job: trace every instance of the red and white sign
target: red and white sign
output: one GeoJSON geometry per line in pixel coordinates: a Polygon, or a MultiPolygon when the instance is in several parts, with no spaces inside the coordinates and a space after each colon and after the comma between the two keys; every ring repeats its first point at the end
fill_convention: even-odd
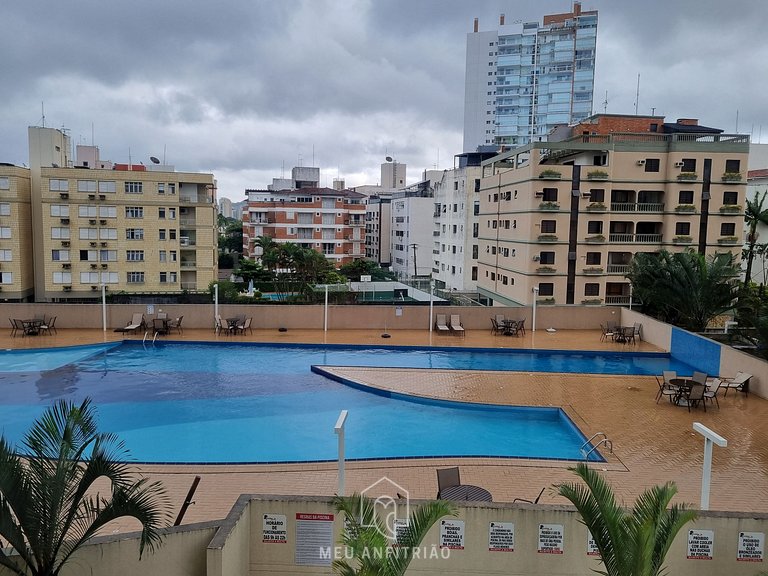
{"type": "Polygon", "coordinates": [[[285,515],[264,513],[263,518],[263,543],[287,543],[287,519],[285,515]]]}
{"type": "Polygon", "coordinates": [[[564,554],[564,529],[563,525],[549,524],[540,524],[539,527],[537,552],[544,554],[564,554]]]}
{"type": "Polygon", "coordinates": [[[515,544],[514,522],[491,522],[489,526],[489,551],[498,552],[513,552],[515,544]]]}
{"type": "Polygon", "coordinates": [[[455,549],[459,550],[464,549],[464,520],[441,520],[440,529],[440,548],[455,549]]]}
{"type": "Polygon", "coordinates": [[[713,556],[714,538],[714,531],[710,530],[689,530],[688,539],[687,559],[712,560],[713,556]]]}
{"type": "Polygon", "coordinates": [[[296,535],[295,564],[303,565],[329,566],[332,560],[333,532],[334,514],[310,513],[296,513],[296,535]]]}
{"type": "Polygon", "coordinates": [[[737,556],[737,561],[748,562],[763,562],[764,556],[764,550],[765,534],[761,532],[739,532],[737,556]]]}

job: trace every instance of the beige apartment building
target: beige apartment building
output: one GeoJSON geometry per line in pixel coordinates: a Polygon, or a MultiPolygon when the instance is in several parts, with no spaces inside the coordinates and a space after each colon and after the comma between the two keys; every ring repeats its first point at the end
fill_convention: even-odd
{"type": "Polygon", "coordinates": [[[480,218],[478,290],[482,301],[504,305],[547,304],[628,304],[632,294],[626,275],[633,254],[643,252],[695,250],[706,255],[726,251],[741,257],[749,136],[723,134],[721,130],[699,126],[696,119],[665,123],[663,117],[603,115],[594,116],[569,129],[565,140],[537,142],[501,154],[485,162],[479,192],[480,218]]]}
{"type": "Polygon", "coordinates": [[[29,222],[28,232],[23,239],[34,267],[34,297],[38,302],[97,298],[103,284],[109,291],[132,293],[175,293],[205,291],[216,277],[217,247],[215,208],[215,182],[211,174],[176,172],[172,166],[115,164],[99,159],[97,146],[77,146],[77,160],[71,162],[69,137],[63,131],[47,128],[29,127],[30,165],[27,188],[27,218],[18,222],[29,222]]]}
{"type": "Polygon", "coordinates": [[[28,169],[0,163],[0,293],[0,299],[13,301],[31,298],[34,289],[33,284],[34,279],[31,237],[32,233],[31,219],[30,176],[28,169]]]}

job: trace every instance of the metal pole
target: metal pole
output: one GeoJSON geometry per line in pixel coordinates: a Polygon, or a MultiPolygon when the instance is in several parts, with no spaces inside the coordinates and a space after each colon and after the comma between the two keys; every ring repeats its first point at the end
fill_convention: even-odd
{"type": "Polygon", "coordinates": [[[429,312],[429,330],[431,334],[433,330],[433,301],[434,283],[434,279],[430,277],[430,289],[429,312]]]}
{"type": "Polygon", "coordinates": [[[327,333],[328,317],[328,286],[326,283],[325,287],[324,306],[324,332],[327,333]]]}
{"type": "Polygon", "coordinates": [[[712,447],[713,443],[723,447],[727,446],[727,440],[705,426],[698,422],[693,422],[693,429],[704,436],[705,441],[704,448],[704,457],[702,473],[702,479],[700,503],[700,510],[709,510],[709,497],[711,481],[712,455],[712,447]]]}
{"type": "Polygon", "coordinates": [[[629,308],[630,312],[632,310],[633,300],[633,295],[632,284],[630,284],[629,303],[629,308]]]}
{"type": "Polygon", "coordinates": [[[342,410],[335,425],[334,430],[338,437],[338,496],[345,496],[345,445],[344,441],[345,431],[345,422],[348,414],[348,410],[342,410]]]}
{"type": "Polygon", "coordinates": [[[536,322],[537,300],[539,291],[539,287],[534,287],[533,290],[534,295],[533,299],[532,314],[532,332],[536,332],[536,322]]]}
{"type": "Polygon", "coordinates": [[[218,291],[219,287],[217,282],[215,285],[214,283],[214,315],[215,313],[214,321],[214,325],[216,325],[216,321],[218,320],[219,314],[219,310],[218,291]]]}
{"type": "Polygon", "coordinates": [[[102,295],[102,317],[103,331],[106,332],[107,330],[107,319],[106,296],[106,285],[102,283],[101,287],[102,295]]]}

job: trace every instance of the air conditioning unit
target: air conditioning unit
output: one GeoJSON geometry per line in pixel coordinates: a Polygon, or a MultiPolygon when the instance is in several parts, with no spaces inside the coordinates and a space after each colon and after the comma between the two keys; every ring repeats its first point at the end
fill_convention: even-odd
{"type": "Polygon", "coordinates": [[[97,264],[92,264],[90,265],[91,269],[95,269],[97,268],[97,264]]]}
{"type": "Polygon", "coordinates": [[[95,242],[91,242],[89,243],[91,247],[96,247],[97,245],[97,243],[95,242]]]}
{"type": "Polygon", "coordinates": [[[106,242],[101,242],[101,247],[107,247],[108,245],[108,243],[106,242]]]}
{"type": "Polygon", "coordinates": [[[106,195],[104,194],[99,194],[99,198],[100,200],[104,200],[106,199],[106,195]]]}
{"type": "Polygon", "coordinates": [[[107,224],[107,220],[105,219],[101,219],[100,222],[101,225],[105,225],[107,224]]]}
{"type": "Polygon", "coordinates": [[[544,193],[543,191],[537,191],[539,192],[535,192],[535,197],[543,197],[544,193]]]}
{"type": "Polygon", "coordinates": [[[533,256],[532,259],[535,263],[536,262],[540,261],[540,256],[536,255],[537,256],[533,256]]]}
{"type": "Polygon", "coordinates": [[[71,291],[72,287],[70,286],[63,286],[63,291],[67,292],[71,291]]]}
{"type": "Polygon", "coordinates": [[[189,244],[189,237],[185,237],[184,236],[180,237],[180,245],[183,246],[188,246],[189,244]]]}
{"type": "Polygon", "coordinates": [[[102,265],[101,263],[101,268],[104,269],[108,268],[108,264],[104,263],[102,265]]]}
{"type": "Polygon", "coordinates": [[[645,165],[646,161],[643,159],[639,160],[638,159],[637,164],[638,166],[642,166],[645,165]]]}
{"type": "Polygon", "coordinates": [[[89,199],[94,200],[96,196],[95,194],[89,194],[88,197],[89,199]]]}
{"type": "Polygon", "coordinates": [[[61,245],[64,247],[68,247],[70,244],[70,242],[65,240],[61,242],[61,245]]]}
{"type": "Polygon", "coordinates": [[[70,269],[71,267],[71,263],[64,263],[63,265],[62,263],[62,268],[65,269],[70,269]]]}
{"type": "Polygon", "coordinates": [[[70,223],[70,219],[68,218],[61,218],[60,221],[63,224],[68,224],[70,223]]]}
{"type": "Polygon", "coordinates": [[[60,192],[60,198],[65,199],[69,198],[69,196],[68,192],[60,192]]]}
{"type": "Polygon", "coordinates": [[[91,285],[90,289],[94,291],[98,289],[98,286],[96,285],[91,285]]]}
{"type": "Polygon", "coordinates": [[[89,219],[89,224],[94,225],[96,224],[96,220],[94,219],[89,219]]]}
{"type": "Polygon", "coordinates": [[[589,192],[582,192],[581,194],[582,198],[591,198],[591,193],[589,192]]]}
{"type": "Polygon", "coordinates": [[[682,168],[684,165],[684,163],[682,162],[675,162],[674,166],[677,168],[682,168]]]}

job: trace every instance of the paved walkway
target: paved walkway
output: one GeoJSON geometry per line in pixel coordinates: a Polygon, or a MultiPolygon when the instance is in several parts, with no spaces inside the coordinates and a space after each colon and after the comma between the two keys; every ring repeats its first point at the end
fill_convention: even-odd
{"type": "MultiPolygon", "coordinates": [[[[518,373],[337,367],[338,374],[373,386],[432,397],[521,405],[562,406],[586,435],[603,431],[613,442],[614,454],[601,465],[621,498],[630,503],[644,488],[673,479],[680,489],[678,500],[698,506],[701,477],[703,439],[691,429],[694,421],[702,422],[728,439],[728,448],[714,448],[711,510],[768,512],[768,400],[732,392],[717,406],[691,413],[664,400],[655,404],[656,382],[653,377],[518,373]]],[[[141,471],[165,484],[176,514],[195,475],[202,479],[184,523],[224,517],[240,493],[330,495],[336,492],[337,473],[335,463],[292,465],[143,465],[141,471]]],[[[423,459],[413,460],[353,462],[347,464],[347,491],[363,490],[385,475],[406,489],[412,498],[434,498],[437,489],[435,468],[459,464],[463,482],[485,486],[498,502],[510,502],[516,498],[534,499],[543,487],[542,503],[562,503],[551,488],[553,484],[574,479],[567,462],[504,459],[423,459]]],[[[390,339],[382,339],[379,331],[289,331],[257,331],[244,337],[215,336],[209,331],[189,331],[173,339],[270,342],[347,343],[378,345],[423,345],[554,349],[629,350],[630,346],[600,341],[598,331],[529,332],[525,337],[515,338],[470,331],[466,338],[432,335],[424,331],[392,331],[390,339]]],[[[58,335],[25,338],[0,335],[0,345],[9,349],[118,340],[120,335],[93,330],[61,330],[58,335]]],[[[114,530],[134,529],[130,523],[121,523],[114,530]]],[[[633,349],[655,350],[642,342],[633,349]]]]}

